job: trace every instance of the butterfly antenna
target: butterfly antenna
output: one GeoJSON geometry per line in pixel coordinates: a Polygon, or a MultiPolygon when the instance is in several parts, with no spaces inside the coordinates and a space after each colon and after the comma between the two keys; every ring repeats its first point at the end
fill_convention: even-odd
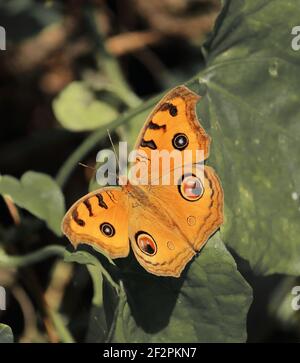
{"type": "Polygon", "coordinates": [[[107,129],[108,136],[114,152],[117,162],[117,163],[120,169],[120,167],[119,158],[118,158],[116,150],[111,136],[109,129],[107,129]]]}
{"type": "Polygon", "coordinates": [[[91,169],[95,171],[97,169],[94,167],[92,167],[86,164],[80,162],[77,164],[83,167],[91,169]]]}

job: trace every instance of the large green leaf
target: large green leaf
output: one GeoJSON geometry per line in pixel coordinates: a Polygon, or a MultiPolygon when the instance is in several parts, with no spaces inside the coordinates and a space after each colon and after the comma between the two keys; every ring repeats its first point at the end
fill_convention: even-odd
{"type": "Polygon", "coordinates": [[[64,198],[60,188],[54,180],[48,175],[41,173],[31,171],[27,171],[21,178],[20,181],[13,177],[8,175],[0,176],[0,195],[9,195],[18,206],[27,210],[37,217],[45,221],[50,229],[52,229],[57,235],[61,235],[60,226],[62,218],[65,212],[65,207],[64,198]]]}
{"type": "Polygon", "coordinates": [[[53,102],[53,107],[57,120],[67,129],[74,131],[79,131],[92,130],[109,123],[117,117],[117,112],[113,107],[106,103],[96,99],[92,91],[82,82],[73,82],[67,86],[53,102]]]}
{"type": "Polygon", "coordinates": [[[211,156],[207,162],[215,167],[221,179],[225,192],[226,216],[224,225],[221,229],[222,239],[240,255],[249,261],[256,272],[264,274],[277,273],[300,274],[300,124],[300,52],[293,51],[291,47],[292,36],[291,29],[299,23],[300,1],[260,0],[245,1],[241,0],[232,1],[228,0],[218,20],[212,37],[205,46],[206,67],[192,84],[192,88],[203,93],[203,98],[199,104],[198,113],[212,139],[211,156]]]}
{"type": "MultiPolygon", "coordinates": [[[[91,319],[88,340],[92,342],[105,341],[116,342],[244,342],[246,338],[246,318],[252,299],[252,290],[238,271],[234,260],[216,233],[203,249],[198,257],[190,263],[180,278],[170,278],[158,277],[148,273],[142,268],[132,256],[126,259],[121,259],[118,264],[119,268],[106,261],[106,274],[103,285],[101,276],[93,278],[95,291],[103,287],[103,307],[94,303],[91,312],[91,319]],[[115,283],[111,276],[116,280],[120,279],[119,284],[115,283]],[[102,316],[105,311],[105,320],[102,316]],[[106,337],[102,336],[105,331],[106,337]]],[[[98,266],[98,274],[103,273],[105,261],[102,256],[98,255],[102,262],[97,262],[97,258],[86,251],[79,251],[71,254],[67,252],[65,260],[98,266]]]]}
{"type": "Polygon", "coordinates": [[[146,273],[136,266],[136,271],[128,273],[124,281],[126,295],[122,289],[118,308],[118,312],[110,338],[113,342],[244,342],[246,338],[246,318],[252,298],[251,289],[237,270],[236,264],[216,233],[210,240],[199,255],[186,269],[180,278],[162,278],[146,273]]]}
{"type": "Polygon", "coordinates": [[[1,324],[0,322],[0,343],[13,343],[14,341],[13,335],[12,331],[10,327],[4,324],[1,324]]]}

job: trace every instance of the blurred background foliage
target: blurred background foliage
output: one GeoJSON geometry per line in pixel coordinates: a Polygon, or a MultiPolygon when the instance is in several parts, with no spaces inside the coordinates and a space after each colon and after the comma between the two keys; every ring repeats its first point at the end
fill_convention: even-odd
{"type": "MultiPolygon", "coordinates": [[[[201,46],[211,31],[222,6],[218,0],[72,0],[62,1],[14,0],[8,1],[0,0],[0,24],[7,29],[7,50],[0,53],[0,106],[1,122],[0,145],[0,175],[13,175],[0,178],[0,192],[3,196],[0,202],[0,286],[7,287],[7,311],[0,311],[0,322],[11,327],[16,342],[40,342],[105,341],[108,327],[115,318],[103,299],[103,294],[109,297],[111,307],[127,303],[121,292],[119,298],[116,297],[115,267],[98,261],[86,250],[74,254],[65,251],[66,240],[60,237],[59,223],[66,207],[88,191],[95,188],[94,178],[95,157],[98,150],[111,147],[106,132],[107,127],[111,128],[113,140],[127,140],[132,145],[145,118],[163,91],[191,79],[209,62],[212,66],[225,60],[217,58],[219,54],[230,57],[225,47],[226,42],[207,45],[213,50],[207,60],[201,46]],[[78,165],[78,160],[92,167],[88,169],[78,165]]],[[[275,268],[271,276],[260,276],[241,255],[253,262],[252,255],[246,256],[236,246],[238,240],[228,245],[241,274],[253,289],[254,299],[247,318],[248,342],[299,341],[300,335],[299,315],[290,309],[292,287],[300,283],[298,277],[285,277],[285,267],[275,268]]],[[[217,236],[205,249],[202,266],[195,263],[189,272],[190,281],[199,285],[209,307],[207,311],[217,319],[215,329],[226,314],[234,315],[233,309],[244,318],[251,300],[248,286],[234,270],[234,261],[227,251],[215,258],[213,246],[223,249],[217,236]],[[231,310],[226,306],[228,300],[220,300],[224,308],[223,315],[218,315],[209,296],[218,294],[227,285],[231,295],[231,310]],[[215,276],[215,269],[221,260],[224,276],[215,276]],[[207,291],[207,280],[211,281],[211,289],[207,291]]],[[[110,332],[110,340],[151,339],[134,324],[141,323],[142,317],[132,317],[125,308],[125,318],[116,317],[116,329],[110,332]],[[121,335],[124,318],[130,329],[127,338],[121,335]]],[[[200,295],[180,309],[192,309],[191,315],[198,316],[200,322],[207,321],[200,295]]],[[[228,341],[244,341],[247,336],[242,321],[231,321],[232,331],[228,341]]],[[[160,341],[180,341],[182,331],[166,330],[160,341]]],[[[161,287],[150,277],[148,294],[162,294],[161,287]]],[[[0,324],[0,336],[3,341],[11,339],[9,328],[0,324]]],[[[226,341],[227,330],[220,333],[213,329],[208,332],[220,341],[226,341]]],[[[129,292],[141,290],[138,279],[125,287],[129,292]]],[[[235,72],[222,76],[227,87],[235,72]]],[[[230,29],[239,26],[229,21],[227,39],[230,39],[230,29]]],[[[221,137],[212,126],[213,140],[221,137]]],[[[271,75],[276,76],[277,65],[272,64],[271,75]]],[[[206,109],[198,109],[203,116],[210,109],[208,104],[206,109]]],[[[266,262],[265,270],[272,270],[272,262],[266,262]]],[[[242,74],[251,78],[252,74],[241,69],[242,74]]],[[[143,297],[133,294],[142,305],[143,297]]],[[[212,94],[216,106],[220,100],[212,94]]],[[[218,118],[217,110],[210,119],[218,118]]],[[[245,2],[236,0],[237,5],[245,2]]]]}

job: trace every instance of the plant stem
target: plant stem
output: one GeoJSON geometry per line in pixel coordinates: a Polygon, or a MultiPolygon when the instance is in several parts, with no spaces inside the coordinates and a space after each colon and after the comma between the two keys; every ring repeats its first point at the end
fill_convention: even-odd
{"type": "Polygon", "coordinates": [[[63,256],[64,254],[65,248],[61,246],[57,245],[51,245],[53,246],[48,246],[29,254],[22,256],[9,256],[5,254],[0,254],[0,267],[24,267],[36,263],[53,256],[63,256]]]}
{"type": "Polygon", "coordinates": [[[99,307],[103,305],[103,301],[102,290],[103,279],[100,268],[98,266],[87,264],[87,268],[90,274],[93,284],[93,305],[95,305],[99,307]]]}
{"type": "Polygon", "coordinates": [[[54,325],[57,332],[62,343],[74,343],[75,341],[68,329],[67,329],[63,320],[60,314],[57,312],[53,310],[48,308],[48,313],[54,325]]]}

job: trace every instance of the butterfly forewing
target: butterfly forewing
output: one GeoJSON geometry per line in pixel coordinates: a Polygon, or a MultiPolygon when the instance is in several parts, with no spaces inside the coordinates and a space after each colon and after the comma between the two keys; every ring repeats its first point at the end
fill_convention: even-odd
{"type": "Polygon", "coordinates": [[[122,188],[102,188],[85,196],[75,203],[66,214],[62,224],[62,230],[75,247],[81,243],[86,243],[91,245],[96,249],[103,251],[112,258],[123,257],[127,256],[129,252],[128,233],[128,195],[122,188]]]}

